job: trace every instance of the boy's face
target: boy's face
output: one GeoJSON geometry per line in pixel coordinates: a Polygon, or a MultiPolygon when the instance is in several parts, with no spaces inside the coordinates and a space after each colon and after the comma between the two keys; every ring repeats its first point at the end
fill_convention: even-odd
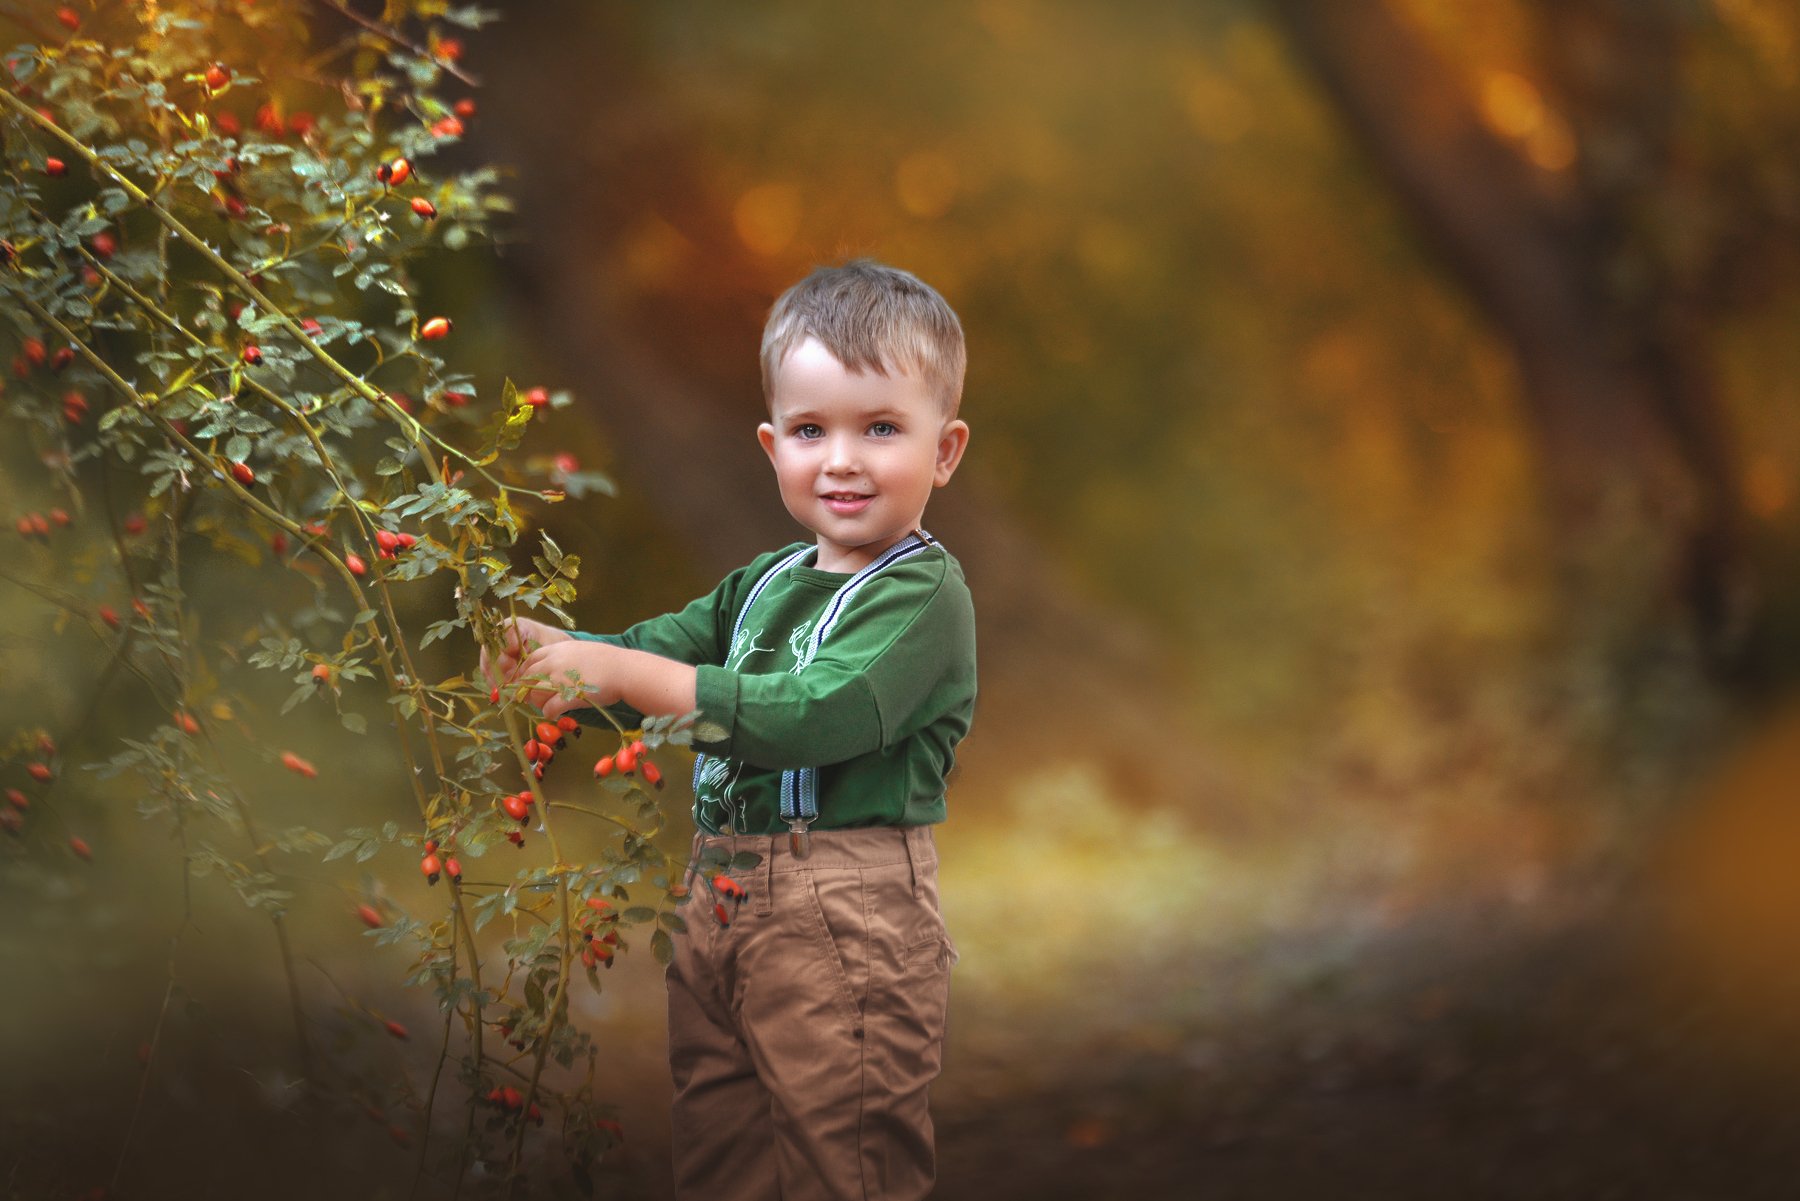
{"type": "Polygon", "coordinates": [[[969,428],[960,420],[945,421],[922,379],[890,370],[890,374],[851,373],[816,339],[808,338],[791,350],[772,377],[771,421],[758,426],[758,438],[775,468],[784,504],[795,519],[816,533],[819,550],[817,568],[848,573],[860,569],[919,525],[932,489],[949,482],[966,446],[969,428]]]}

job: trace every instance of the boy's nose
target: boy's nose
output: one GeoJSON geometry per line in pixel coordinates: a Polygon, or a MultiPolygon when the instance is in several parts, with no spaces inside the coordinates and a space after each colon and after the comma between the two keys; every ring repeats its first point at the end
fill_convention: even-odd
{"type": "Polygon", "coordinates": [[[826,461],[826,470],[836,473],[845,473],[852,472],[857,468],[854,440],[848,439],[833,439],[829,446],[826,461]]]}

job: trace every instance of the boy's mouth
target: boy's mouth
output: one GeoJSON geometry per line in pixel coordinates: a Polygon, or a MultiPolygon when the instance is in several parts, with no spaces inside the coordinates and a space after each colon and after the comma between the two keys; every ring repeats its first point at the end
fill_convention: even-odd
{"type": "Polygon", "coordinates": [[[849,514],[862,510],[872,499],[872,495],[853,492],[836,492],[821,494],[821,498],[834,513],[849,514]]]}

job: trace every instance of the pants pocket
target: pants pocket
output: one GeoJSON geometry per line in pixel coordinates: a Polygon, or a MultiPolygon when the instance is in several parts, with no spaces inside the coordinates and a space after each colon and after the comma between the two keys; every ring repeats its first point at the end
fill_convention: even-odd
{"type": "Polygon", "coordinates": [[[869,987],[869,934],[863,886],[859,872],[800,872],[800,892],[808,909],[816,951],[824,963],[838,993],[842,1010],[860,1035],[869,987]]]}

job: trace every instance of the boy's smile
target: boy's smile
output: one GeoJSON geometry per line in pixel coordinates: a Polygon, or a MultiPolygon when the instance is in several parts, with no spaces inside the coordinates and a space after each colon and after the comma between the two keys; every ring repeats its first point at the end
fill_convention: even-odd
{"type": "Polygon", "coordinates": [[[758,427],[758,438],[775,469],[784,503],[794,517],[818,536],[818,569],[841,572],[857,571],[918,526],[933,488],[948,483],[967,444],[968,426],[960,420],[945,420],[938,402],[920,378],[889,367],[889,374],[849,372],[823,344],[810,336],[790,351],[773,376],[771,421],[758,427]]]}

